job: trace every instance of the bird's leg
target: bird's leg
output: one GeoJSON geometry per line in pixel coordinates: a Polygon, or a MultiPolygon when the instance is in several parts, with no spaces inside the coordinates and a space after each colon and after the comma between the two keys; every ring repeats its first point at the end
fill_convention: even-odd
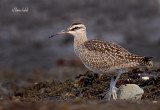
{"type": "Polygon", "coordinates": [[[114,82],[113,76],[111,76],[110,89],[108,95],[108,102],[111,98],[112,92],[112,86],[114,82]]]}
{"type": "Polygon", "coordinates": [[[116,85],[116,84],[122,73],[122,69],[121,68],[118,72],[118,74],[115,80],[112,85],[112,95],[114,100],[118,99],[117,98],[117,95],[116,90],[117,92],[116,88],[117,90],[116,85]]]}
{"type": "Polygon", "coordinates": [[[115,86],[122,73],[122,69],[121,68],[118,72],[118,74],[115,81],[114,82],[115,86]]]}
{"type": "Polygon", "coordinates": [[[111,95],[115,101],[117,98],[117,92],[116,94],[117,91],[116,84],[122,73],[122,69],[121,68],[118,72],[118,74],[115,80],[114,79],[113,74],[111,77],[110,88],[109,93],[104,97],[108,99],[109,102],[111,98],[111,95]]]}

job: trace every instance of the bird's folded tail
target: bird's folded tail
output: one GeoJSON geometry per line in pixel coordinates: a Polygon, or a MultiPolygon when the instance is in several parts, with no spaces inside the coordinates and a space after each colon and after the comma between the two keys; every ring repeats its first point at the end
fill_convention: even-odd
{"type": "Polygon", "coordinates": [[[142,57],[142,58],[139,63],[141,64],[139,65],[146,66],[153,66],[152,58],[155,58],[151,56],[146,56],[142,57]]]}

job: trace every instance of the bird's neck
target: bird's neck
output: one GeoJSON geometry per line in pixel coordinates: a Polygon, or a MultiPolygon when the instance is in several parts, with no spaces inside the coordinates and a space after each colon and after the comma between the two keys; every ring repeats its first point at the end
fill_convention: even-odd
{"type": "Polygon", "coordinates": [[[87,37],[86,34],[82,34],[80,35],[75,35],[74,38],[74,47],[77,48],[86,41],[87,41],[87,37]]]}

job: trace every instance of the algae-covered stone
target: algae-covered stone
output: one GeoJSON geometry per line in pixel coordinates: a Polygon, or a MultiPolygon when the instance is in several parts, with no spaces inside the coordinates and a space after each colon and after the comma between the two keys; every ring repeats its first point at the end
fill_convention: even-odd
{"type": "Polygon", "coordinates": [[[118,99],[122,99],[126,100],[130,99],[128,100],[140,100],[142,96],[144,93],[143,89],[138,86],[139,85],[133,84],[128,84],[120,86],[117,92],[118,92],[118,99]]]}

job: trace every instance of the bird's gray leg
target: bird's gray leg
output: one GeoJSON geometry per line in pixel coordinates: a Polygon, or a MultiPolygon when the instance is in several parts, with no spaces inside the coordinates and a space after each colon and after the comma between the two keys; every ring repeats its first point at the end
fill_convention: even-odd
{"type": "Polygon", "coordinates": [[[118,72],[118,74],[115,81],[114,82],[115,86],[122,73],[122,69],[121,68],[118,72]]]}
{"type": "Polygon", "coordinates": [[[111,98],[112,92],[112,86],[114,82],[113,76],[111,76],[110,89],[108,95],[108,102],[111,98]]]}
{"type": "Polygon", "coordinates": [[[115,101],[117,99],[117,95],[116,90],[117,92],[116,84],[122,73],[122,69],[121,68],[118,72],[118,74],[115,80],[114,79],[113,74],[111,77],[110,88],[109,93],[104,97],[108,99],[109,102],[111,98],[111,95],[115,101]]]}
{"type": "Polygon", "coordinates": [[[116,88],[116,84],[122,73],[122,69],[121,68],[118,72],[118,74],[115,80],[112,85],[112,95],[114,100],[118,99],[117,98],[116,88]]]}

